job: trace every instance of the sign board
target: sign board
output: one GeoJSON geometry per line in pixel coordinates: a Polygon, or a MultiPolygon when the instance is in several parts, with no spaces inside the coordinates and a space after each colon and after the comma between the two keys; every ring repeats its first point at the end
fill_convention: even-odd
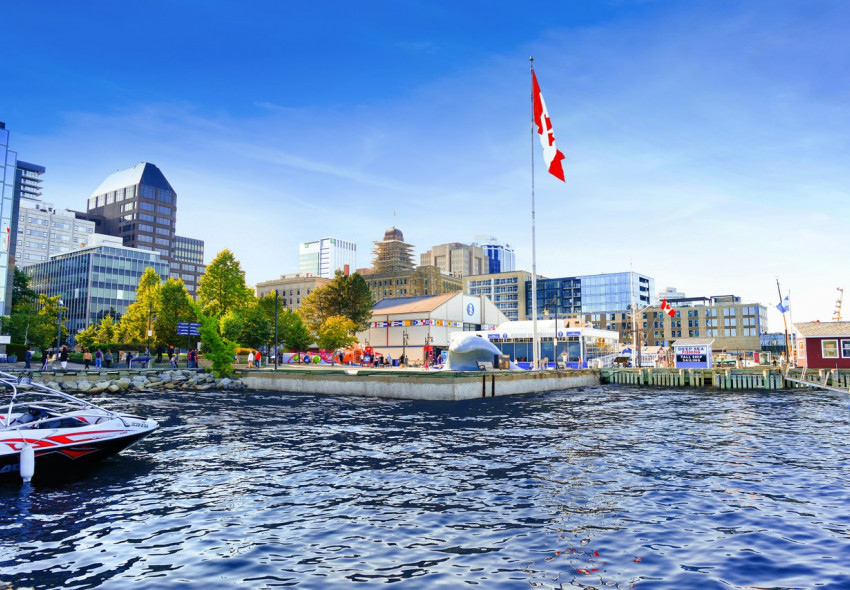
{"type": "Polygon", "coordinates": [[[11,342],[11,336],[9,335],[0,335],[0,344],[10,344],[11,342]]]}
{"type": "Polygon", "coordinates": [[[711,368],[711,346],[707,345],[684,345],[682,346],[674,346],[675,367],[680,368],[711,368]]]}
{"type": "Polygon", "coordinates": [[[200,323],[178,322],[177,327],[177,334],[179,335],[198,336],[199,334],[200,323]]]}

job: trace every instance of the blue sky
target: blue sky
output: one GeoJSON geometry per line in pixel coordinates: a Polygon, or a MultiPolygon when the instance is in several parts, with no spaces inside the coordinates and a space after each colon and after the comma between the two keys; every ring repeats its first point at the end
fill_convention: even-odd
{"type": "MultiPolygon", "coordinates": [[[[225,246],[236,253],[251,284],[297,270],[298,243],[330,235],[358,243],[358,266],[370,266],[372,243],[395,224],[418,254],[433,245],[489,233],[516,247],[519,267],[531,270],[530,153],[535,150],[538,272],[551,277],[635,270],[695,297],[730,293],[774,307],[777,276],[791,296],[793,321],[831,320],[839,286],[848,289],[845,317],[850,317],[850,263],[847,259],[850,177],[849,3],[839,0],[510,2],[322,2],[228,1],[66,2],[0,2],[0,113],[21,159],[46,166],[43,200],[76,210],[108,174],[146,160],[159,166],[178,193],[178,233],[205,240],[208,261],[225,246]],[[532,55],[564,162],[566,184],[547,175],[531,134],[529,59],[532,55]]],[[[782,329],[781,315],[771,310],[770,329],[782,329]]]]}

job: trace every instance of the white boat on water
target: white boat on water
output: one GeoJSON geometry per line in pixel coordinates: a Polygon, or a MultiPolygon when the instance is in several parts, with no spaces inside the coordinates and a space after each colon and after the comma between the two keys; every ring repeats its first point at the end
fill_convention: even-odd
{"type": "Polygon", "coordinates": [[[91,463],[116,454],[154,431],[159,426],[155,420],[113,411],[49,387],[31,382],[29,374],[18,376],[0,372],[0,388],[5,389],[0,397],[0,481],[11,479],[48,479],[65,474],[81,465],[91,463]]]}

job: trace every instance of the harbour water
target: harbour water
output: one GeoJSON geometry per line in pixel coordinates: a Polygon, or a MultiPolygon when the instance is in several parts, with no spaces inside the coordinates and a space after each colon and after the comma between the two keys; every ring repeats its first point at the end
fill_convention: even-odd
{"type": "Polygon", "coordinates": [[[162,429],[135,447],[72,480],[49,485],[3,484],[0,488],[0,588],[283,588],[384,587],[397,584],[418,588],[475,586],[491,588],[849,588],[850,580],[850,401],[838,393],[797,391],[722,391],[636,388],[611,385],[551,393],[460,402],[425,402],[263,393],[204,392],[109,398],[106,403],[159,419],[162,429]]]}

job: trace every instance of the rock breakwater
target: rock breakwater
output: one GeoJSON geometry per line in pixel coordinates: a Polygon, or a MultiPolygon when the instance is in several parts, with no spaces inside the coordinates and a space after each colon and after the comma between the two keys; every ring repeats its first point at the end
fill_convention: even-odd
{"type": "Polygon", "coordinates": [[[41,372],[23,373],[19,387],[26,387],[28,382],[45,386],[72,394],[118,394],[129,391],[203,391],[212,389],[227,390],[242,390],[247,388],[240,378],[229,378],[217,379],[212,375],[203,371],[192,370],[170,369],[161,371],[150,370],[142,371],[111,371],[99,372],[69,371],[41,372]]]}

